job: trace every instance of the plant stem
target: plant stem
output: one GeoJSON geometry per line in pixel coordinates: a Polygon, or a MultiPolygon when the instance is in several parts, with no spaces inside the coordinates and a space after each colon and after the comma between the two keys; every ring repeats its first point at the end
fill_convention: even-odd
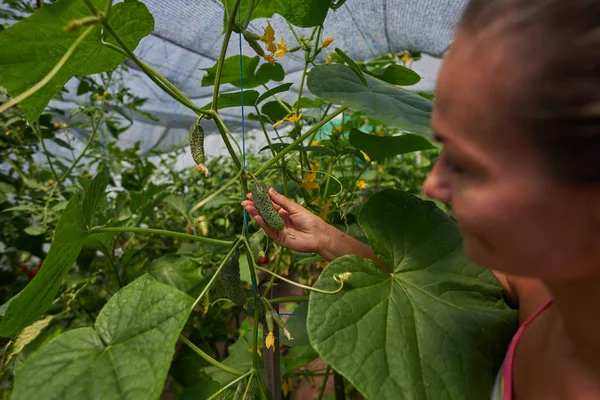
{"type": "Polygon", "coordinates": [[[230,250],[225,257],[215,272],[215,273],[211,279],[207,284],[200,294],[196,299],[191,308],[192,311],[208,291],[215,280],[225,265],[228,259],[235,251],[241,242],[241,238],[238,238],[233,244],[230,250]]]}
{"type": "Polygon", "coordinates": [[[302,97],[305,80],[307,73],[307,69],[309,64],[308,57],[308,53],[306,56],[306,60],[304,66],[300,84],[298,94],[298,101],[297,99],[295,114],[299,116],[300,108],[300,101],[302,97]]]}
{"type": "Polygon", "coordinates": [[[104,243],[102,243],[102,247],[104,251],[108,261],[111,265],[114,271],[117,282],[120,288],[124,287],[123,286],[120,278],[119,271],[117,267],[112,258],[112,254],[111,253],[104,243]]]}
{"type": "Polygon", "coordinates": [[[79,155],[73,162],[69,168],[60,178],[57,183],[57,186],[61,184],[70,174],[73,169],[75,168],[78,163],[83,157],[87,151],[89,147],[95,138],[100,122],[94,127],[93,120],[92,121],[92,133],[89,138],[84,147],[84,148],[79,155]]]}
{"type": "Polygon", "coordinates": [[[251,374],[254,370],[250,370],[237,378],[225,386],[208,398],[208,400],[212,400],[217,398],[218,396],[229,388],[241,381],[251,374]]]}
{"type": "Polygon", "coordinates": [[[0,107],[0,113],[2,113],[8,109],[26,99],[35,93],[47,84],[48,84],[66,63],[77,47],[95,27],[94,25],[88,27],[82,32],[55,66],[45,77],[36,84],[24,92],[10,100],[1,106],[0,107]]]}
{"type": "MultiPolygon", "coordinates": [[[[278,271],[278,269],[282,259],[284,251],[282,247],[280,245],[280,251],[276,262],[274,266],[273,265],[273,270],[276,274],[278,271]]],[[[264,292],[263,297],[267,298],[275,279],[275,275],[272,275],[270,280],[264,292]]]]}
{"type": "Polygon", "coordinates": [[[25,183],[29,181],[28,177],[25,175],[15,163],[15,162],[8,157],[6,157],[5,161],[10,165],[21,178],[23,181],[25,183]]]}
{"type": "Polygon", "coordinates": [[[254,302],[254,314],[253,319],[254,317],[253,334],[253,368],[258,370],[258,331],[260,316],[259,310],[261,309],[261,303],[255,295],[254,302]]]}
{"type": "Polygon", "coordinates": [[[341,107],[330,115],[328,116],[312,127],[304,134],[297,139],[287,147],[277,154],[277,155],[267,162],[258,170],[254,174],[256,177],[268,169],[273,165],[280,159],[284,157],[287,153],[293,150],[299,144],[308,137],[318,130],[324,125],[346,110],[346,107],[341,107]]]}
{"type": "Polygon", "coordinates": [[[136,63],[145,74],[159,87],[166,93],[173,98],[196,113],[198,115],[202,115],[208,117],[212,117],[212,113],[208,110],[204,110],[194,104],[176,87],[156,70],[140,59],[136,57],[133,53],[128,50],[124,50],[119,47],[107,42],[103,42],[103,45],[129,58],[136,63]]]}
{"type": "Polygon", "coordinates": [[[196,236],[178,232],[159,229],[132,227],[95,227],[90,230],[89,233],[111,232],[124,233],[132,233],[164,235],[174,237],[191,240],[197,242],[225,246],[229,246],[235,243],[235,242],[221,240],[196,236]]]}
{"type": "MultiPolygon", "coordinates": [[[[226,126],[218,113],[219,112],[214,112],[214,121],[228,150],[229,153],[237,167],[238,171],[242,169],[242,165],[238,157],[232,147],[228,136],[230,134],[226,126]]],[[[239,149],[239,143],[238,146],[239,149]]]]}
{"type": "Polygon", "coordinates": [[[235,176],[235,177],[231,179],[217,190],[199,202],[189,211],[189,215],[190,215],[202,207],[213,199],[221,193],[238,180],[239,176],[235,176]]]}
{"type": "Polygon", "coordinates": [[[330,182],[330,177],[332,176],[333,168],[338,159],[337,157],[334,157],[328,169],[328,173],[324,192],[323,193],[322,199],[325,200],[326,195],[327,195],[330,182]]]}
{"type": "Polygon", "coordinates": [[[292,303],[296,303],[307,302],[309,301],[309,297],[310,296],[307,295],[303,296],[297,296],[281,297],[273,299],[267,300],[272,304],[277,304],[289,302],[292,303]]]}
{"type": "Polygon", "coordinates": [[[354,180],[347,190],[343,197],[341,197],[342,201],[347,197],[350,192],[354,190],[355,186],[359,179],[362,175],[367,169],[370,166],[371,162],[366,162],[366,164],[364,168],[357,174],[354,180]]]}
{"type": "MultiPolygon", "coordinates": [[[[246,400],[248,397],[249,391],[252,384],[252,379],[254,378],[255,370],[253,369],[251,374],[250,376],[241,400],[246,400]]],[[[254,399],[255,398],[251,399],[254,400],[254,399]]]]}
{"type": "Polygon", "coordinates": [[[295,286],[312,291],[324,294],[334,294],[338,293],[342,290],[344,285],[343,281],[340,282],[340,286],[338,289],[331,291],[318,289],[313,287],[301,284],[288,279],[273,272],[263,267],[257,266],[257,269],[272,275],[281,280],[295,286]]]}
{"type": "Polygon", "coordinates": [[[235,0],[235,2],[230,13],[225,34],[222,45],[220,55],[218,60],[215,75],[215,83],[213,91],[212,110],[215,114],[217,111],[218,101],[218,97],[222,72],[224,64],[224,61],[226,54],[230,38],[232,33],[232,29],[235,23],[235,20],[241,0],[235,0]]]}
{"type": "Polygon", "coordinates": [[[245,18],[243,25],[243,29],[247,29],[248,26],[251,19],[251,16],[255,6],[255,0],[250,0],[245,18]]]}
{"type": "Polygon", "coordinates": [[[48,163],[49,165],[55,180],[58,182],[59,178],[54,167],[44,141],[39,125],[39,121],[37,121],[32,124],[32,127],[37,137],[41,144],[48,163]]]}
{"type": "Polygon", "coordinates": [[[206,361],[215,367],[225,372],[233,375],[240,376],[244,375],[244,372],[231,368],[221,363],[210,356],[195,345],[186,337],[183,335],[179,335],[180,339],[192,350],[206,361]]]}
{"type": "Polygon", "coordinates": [[[331,368],[329,364],[328,363],[326,370],[320,390],[317,400],[322,400],[327,384],[329,377],[330,371],[331,373],[331,368]]]}

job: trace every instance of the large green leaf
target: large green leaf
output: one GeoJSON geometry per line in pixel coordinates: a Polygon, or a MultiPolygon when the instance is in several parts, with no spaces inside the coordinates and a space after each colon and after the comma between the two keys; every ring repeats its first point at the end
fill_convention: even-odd
{"type": "Polygon", "coordinates": [[[309,345],[305,346],[299,346],[290,348],[287,354],[283,356],[285,363],[286,369],[289,371],[303,366],[314,360],[318,357],[318,353],[309,345]]]}
{"type": "Polygon", "coordinates": [[[175,287],[180,290],[186,292],[200,282],[203,277],[202,271],[198,264],[186,256],[174,254],[167,254],[152,261],[148,267],[148,271],[156,280],[175,287]]]}
{"type": "Polygon", "coordinates": [[[381,80],[394,85],[409,86],[417,84],[422,78],[413,70],[403,66],[395,64],[391,64],[385,68],[376,72],[371,72],[364,70],[364,72],[381,80]]]}
{"type": "MultiPolygon", "coordinates": [[[[282,105],[282,104],[277,101],[273,100],[274,101],[269,101],[265,103],[261,108],[261,112],[263,116],[267,116],[272,123],[279,121],[286,117],[288,115],[288,111],[282,105]]],[[[283,103],[290,109],[292,109],[290,105],[284,102],[283,103]]]]}
{"type": "Polygon", "coordinates": [[[363,112],[369,116],[411,132],[421,134],[427,137],[431,137],[432,131],[430,125],[430,120],[432,109],[432,102],[420,96],[365,74],[366,86],[350,67],[339,64],[330,64],[313,67],[308,75],[307,84],[308,89],[316,96],[332,103],[350,107],[363,112]]]}
{"type": "MultiPolygon", "coordinates": [[[[301,27],[312,27],[321,25],[324,21],[333,0],[261,0],[256,2],[257,4],[253,11],[251,19],[262,18],[269,18],[276,14],[283,16],[287,21],[296,26],[301,27]]],[[[248,2],[242,0],[240,8],[241,19],[244,19],[248,9],[248,2]]],[[[233,6],[234,0],[224,0],[227,10],[231,10],[233,6]]]]}
{"type": "Polygon", "coordinates": [[[292,83],[285,83],[270,89],[263,93],[258,97],[256,101],[256,106],[264,100],[276,94],[283,92],[290,90],[288,89],[294,84],[292,83]]]}
{"type": "Polygon", "coordinates": [[[503,289],[492,273],[469,262],[462,253],[462,240],[453,222],[433,204],[399,191],[385,190],[373,196],[360,213],[359,220],[377,256],[394,270],[391,275],[373,261],[352,255],[338,258],[324,270],[314,287],[332,290],[338,285],[333,279],[334,274],[345,272],[353,273],[343,290],[334,296],[312,292],[309,300],[308,330],[311,343],[324,360],[348,379],[369,399],[488,399],[494,379],[516,325],[516,313],[503,302],[503,289]]]}
{"type": "MultiPolygon", "coordinates": [[[[236,369],[239,371],[245,372],[252,368],[253,357],[251,352],[252,346],[246,337],[240,337],[237,341],[228,348],[229,356],[221,362],[225,365],[231,368],[236,369]]],[[[225,372],[213,366],[205,368],[206,373],[214,380],[218,382],[223,386],[235,379],[235,376],[225,372]]]]}
{"type": "Polygon", "coordinates": [[[18,372],[12,396],[14,400],[38,398],[41,392],[45,400],[94,398],[109,400],[158,399],[162,391],[178,337],[188,317],[193,299],[181,291],[156,281],[148,275],[144,275],[122,289],[113,296],[100,312],[93,328],[89,327],[72,330],[62,334],[33,354],[18,372]]]}
{"type": "Polygon", "coordinates": [[[88,226],[92,227],[95,211],[99,202],[103,199],[110,176],[107,170],[104,170],[97,174],[93,180],[90,186],[87,190],[83,199],[82,208],[83,215],[87,222],[88,226]]]}
{"type": "Polygon", "coordinates": [[[42,267],[32,281],[19,293],[18,297],[13,298],[8,306],[0,323],[0,336],[11,336],[21,329],[38,319],[50,306],[59,289],[64,277],[77,258],[87,236],[86,222],[83,215],[80,203],[80,196],[76,193],[69,202],[62,215],[57,225],[53,242],[42,267]]]}
{"type": "Polygon", "coordinates": [[[203,381],[193,385],[185,388],[185,389],[178,398],[178,400],[207,400],[222,387],[218,382],[214,381],[203,381]]]}
{"type": "Polygon", "coordinates": [[[155,199],[155,195],[156,196],[164,192],[169,186],[168,184],[163,184],[157,185],[152,182],[148,182],[150,183],[143,189],[139,191],[130,191],[130,199],[131,199],[129,207],[131,212],[139,212],[144,206],[148,206],[149,204],[153,206],[151,200],[155,199]]]}
{"type": "MultiPolygon", "coordinates": [[[[239,92],[220,94],[218,100],[218,109],[222,109],[227,108],[244,106],[253,107],[258,98],[259,94],[256,90],[245,90],[239,92]]],[[[212,106],[212,101],[202,108],[205,109],[210,109],[212,106]]]]}
{"type": "Polygon", "coordinates": [[[88,243],[92,237],[97,237],[95,242],[108,243],[114,237],[114,233],[89,234],[88,222],[95,213],[98,205],[105,197],[104,191],[106,187],[108,176],[101,172],[93,180],[82,201],[79,193],[75,193],[66,206],[59,220],[50,249],[42,267],[34,278],[20,293],[5,304],[2,321],[0,323],[0,336],[11,336],[35,321],[47,311],[60,288],[64,277],[75,262],[83,246],[88,243]]]}
{"type": "Polygon", "coordinates": [[[382,136],[367,134],[353,127],[348,138],[351,145],[365,152],[371,160],[378,161],[401,154],[411,153],[412,152],[436,148],[431,142],[421,136],[410,134],[404,134],[397,136],[382,136]]]}
{"type": "MultiPolygon", "coordinates": [[[[257,69],[260,60],[259,56],[250,57],[243,55],[235,55],[224,59],[223,68],[220,82],[223,84],[228,83],[239,88],[243,86],[244,89],[253,88],[265,84],[271,80],[276,81],[282,81],[285,75],[283,68],[280,64],[272,65],[268,63],[264,63],[257,69]],[[241,72],[240,69],[240,58],[241,60],[241,72]]],[[[217,65],[216,63],[213,67],[202,69],[207,72],[203,77],[201,83],[202,86],[211,86],[215,84],[217,65]]]]}
{"type": "MultiPolygon", "coordinates": [[[[66,32],[64,27],[72,20],[92,15],[82,0],[64,0],[54,4],[48,4],[27,18],[9,27],[0,34],[0,85],[6,87],[10,95],[14,97],[36,84],[51,71],[78,37],[82,30],[75,32],[66,32]]],[[[29,121],[37,119],[52,97],[74,76],[83,76],[102,72],[114,68],[124,61],[124,56],[102,45],[101,38],[101,26],[97,26],[79,45],[67,62],[50,82],[29,98],[20,103],[29,121]]],[[[110,23],[130,49],[134,49],[140,40],[154,30],[154,20],[144,4],[138,1],[132,0],[114,5],[110,15],[110,23]]],[[[99,9],[103,9],[106,1],[102,0],[90,0],[99,9]]],[[[107,41],[115,44],[114,39],[110,36],[107,41]]]]}
{"type": "Polygon", "coordinates": [[[280,343],[289,346],[304,346],[309,345],[306,322],[308,309],[308,303],[304,302],[299,304],[291,315],[287,317],[285,324],[293,339],[289,341],[285,335],[280,335],[280,343]]]}

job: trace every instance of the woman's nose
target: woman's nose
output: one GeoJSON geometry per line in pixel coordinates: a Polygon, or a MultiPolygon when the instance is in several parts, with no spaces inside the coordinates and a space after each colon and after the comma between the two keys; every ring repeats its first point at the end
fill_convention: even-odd
{"type": "Polygon", "coordinates": [[[443,169],[443,165],[437,161],[424,184],[423,189],[426,195],[446,203],[451,203],[451,189],[446,175],[443,169]]]}

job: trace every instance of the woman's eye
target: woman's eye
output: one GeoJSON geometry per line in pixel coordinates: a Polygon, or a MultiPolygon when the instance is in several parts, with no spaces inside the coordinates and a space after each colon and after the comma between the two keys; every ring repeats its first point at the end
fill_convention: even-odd
{"type": "Polygon", "coordinates": [[[444,153],[441,158],[445,167],[452,172],[458,174],[462,174],[466,172],[466,168],[465,168],[451,159],[446,153],[444,153]]]}
{"type": "Polygon", "coordinates": [[[464,174],[466,171],[467,173],[466,168],[456,163],[451,160],[448,161],[448,166],[451,171],[457,174],[464,174]]]}

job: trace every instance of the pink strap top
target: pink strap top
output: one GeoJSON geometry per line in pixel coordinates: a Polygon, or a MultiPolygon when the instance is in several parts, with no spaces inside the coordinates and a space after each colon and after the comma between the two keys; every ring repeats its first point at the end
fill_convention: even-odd
{"type": "Polygon", "coordinates": [[[549,299],[536,310],[518,329],[511,342],[507,352],[502,371],[503,388],[502,393],[502,400],[513,400],[513,367],[515,351],[519,340],[526,327],[536,318],[552,304],[552,299],[549,299]]]}

